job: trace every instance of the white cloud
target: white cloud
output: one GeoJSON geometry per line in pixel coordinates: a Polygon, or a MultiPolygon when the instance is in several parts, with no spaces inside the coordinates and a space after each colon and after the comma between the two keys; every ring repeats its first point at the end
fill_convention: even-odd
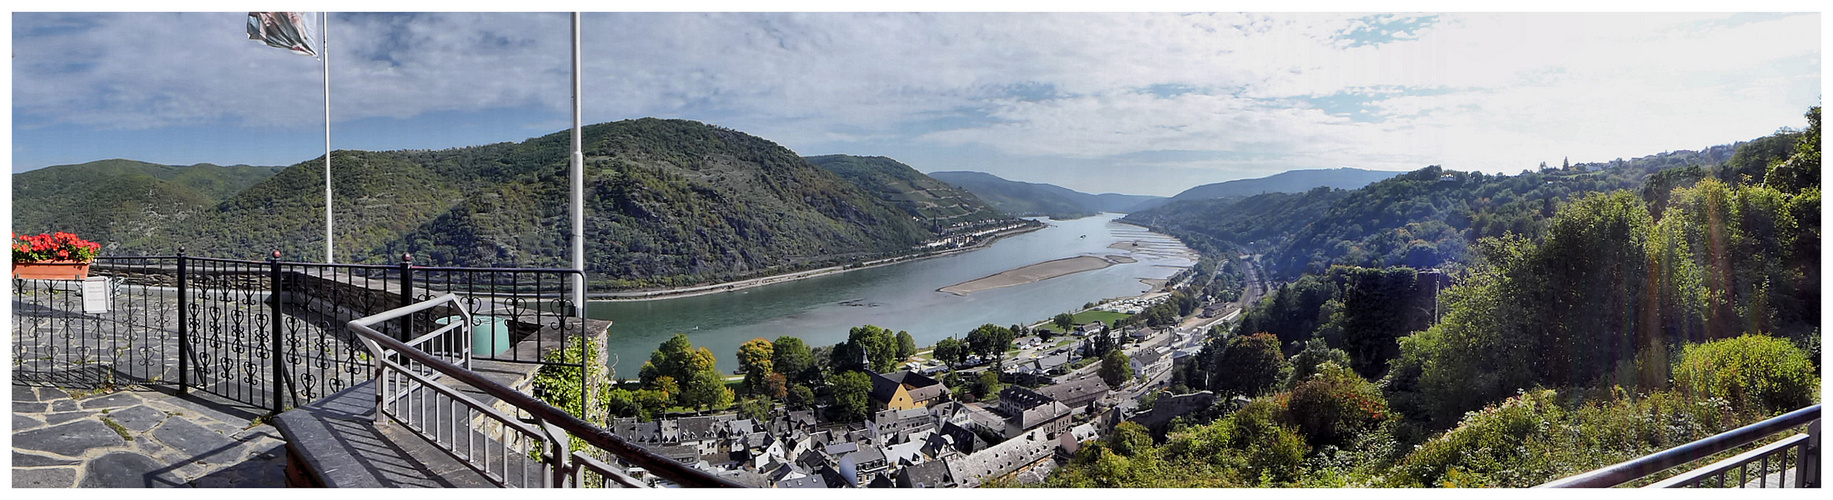
{"type": "MultiPolygon", "coordinates": [[[[796,149],[845,150],[847,144],[899,143],[993,150],[1001,154],[1216,172],[1217,180],[1302,168],[1345,166],[1408,169],[1435,163],[1457,168],[1511,171],[1545,160],[1592,161],[1742,140],[1800,123],[1799,114],[1819,101],[1819,15],[1743,19],[1714,14],[1447,14],[1384,43],[1353,45],[1344,35],[1374,24],[1363,14],[714,14],[588,14],[585,19],[586,109],[588,121],[654,116],[697,119],[744,130],[796,149]],[[1343,93],[1369,93],[1367,122],[1330,114],[1306,102],[1343,93]],[[1207,154],[1152,159],[1164,150],[1207,154]]],[[[105,128],[148,128],[187,125],[315,128],[319,109],[317,62],[243,39],[241,13],[222,14],[15,15],[14,125],[73,124],[105,128]]],[[[341,121],[373,117],[416,119],[440,112],[530,107],[563,116],[569,105],[568,17],[560,14],[337,15],[332,36],[334,117],[341,121]]],[[[924,169],[921,151],[905,159],[924,169]]]]}

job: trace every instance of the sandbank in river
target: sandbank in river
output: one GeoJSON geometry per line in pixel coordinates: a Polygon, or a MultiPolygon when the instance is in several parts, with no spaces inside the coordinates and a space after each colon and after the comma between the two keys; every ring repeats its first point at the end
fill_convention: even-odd
{"type": "Polygon", "coordinates": [[[938,289],[937,291],[960,295],[966,295],[975,292],[1033,283],[1066,275],[1105,268],[1116,264],[1136,262],[1133,258],[1122,256],[1096,257],[1087,255],[1060,259],[1029,265],[938,289]]]}

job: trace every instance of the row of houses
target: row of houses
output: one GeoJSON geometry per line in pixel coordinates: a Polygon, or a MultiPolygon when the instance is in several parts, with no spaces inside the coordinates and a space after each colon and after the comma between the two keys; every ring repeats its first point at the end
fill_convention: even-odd
{"type": "Polygon", "coordinates": [[[975,487],[996,480],[1041,481],[1057,464],[1103,431],[1095,424],[1074,425],[1074,416],[1085,412],[1110,392],[1097,376],[1035,390],[1014,386],[1000,392],[998,405],[986,406],[953,401],[945,384],[916,372],[905,371],[873,375],[871,398],[875,410],[865,422],[846,424],[820,422],[812,411],[789,412],[766,421],[743,419],[731,414],[660,419],[649,423],[624,418],[613,421],[613,431],[662,455],[751,486],[789,488],[924,487],[975,487]]]}

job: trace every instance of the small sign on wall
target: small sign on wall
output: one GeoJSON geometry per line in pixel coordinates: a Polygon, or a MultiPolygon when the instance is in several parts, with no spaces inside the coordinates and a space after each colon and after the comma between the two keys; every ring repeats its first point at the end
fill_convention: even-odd
{"type": "Polygon", "coordinates": [[[108,277],[94,276],[85,279],[82,285],[83,309],[85,313],[105,313],[109,311],[110,295],[108,277]]]}

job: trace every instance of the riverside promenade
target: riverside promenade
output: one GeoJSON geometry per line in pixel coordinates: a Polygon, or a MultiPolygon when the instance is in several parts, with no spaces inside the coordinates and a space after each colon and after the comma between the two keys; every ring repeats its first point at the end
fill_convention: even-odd
{"type": "Polygon", "coordinates": [[[13,386],[12,488],[207,487],[256,488],[285,486],[286,462],[285,443],[273,426],[253,422],[261,410],[134,386],[123,390],[91,394],[67,392],[64,388],[13,386]]]}

